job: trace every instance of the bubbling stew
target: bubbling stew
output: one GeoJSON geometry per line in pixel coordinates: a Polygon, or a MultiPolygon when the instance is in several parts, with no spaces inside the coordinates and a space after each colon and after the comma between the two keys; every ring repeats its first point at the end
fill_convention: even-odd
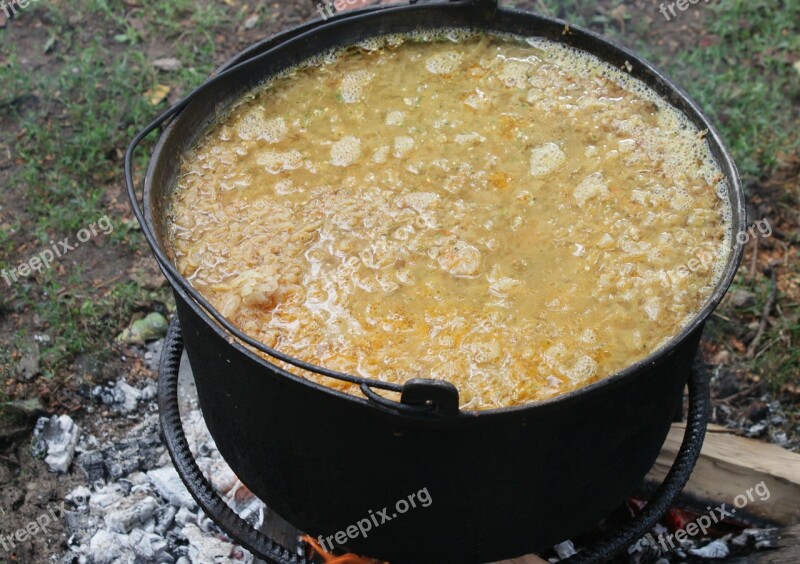
{"type": "MultiPolygon", "coordinates": [[[[462,410],[507,407],[557,396],[608,376],[649,355],[682,330],[710,297],[728,258],[731,233],[727,185],[701,130],[641,82],[591,55],[548,40],[452,30],[380,38],[328,52],[272,78],[237,103],[209,129],[183,161],[169,212],[170,252],[181,274],[229,320],[250,336],[295,358],[347,373],[400,384],[412,378],[440,378],[459,388],[462,410]]],[[[355,386],[291,367],[293,373],[345,392],[358,393],[355,386]]]]}

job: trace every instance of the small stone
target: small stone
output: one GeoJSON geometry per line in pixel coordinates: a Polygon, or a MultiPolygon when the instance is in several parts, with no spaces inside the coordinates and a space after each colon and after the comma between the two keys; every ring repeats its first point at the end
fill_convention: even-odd
{"type": "Polygon", "coordinates": [[[104,362],[102,355],[98,352],[86,352],[77,356],[73,364],[73,367],[76,373],[87,379],[97,379],[102,380],[106,376],[106,372],[109,368],[108,363],[104,362]]]}
{"type": "Polygon", "coordinates": [[[244,25],[245,29],[250,29],[254,28],[259,18],[258,14],[254,14],[250,16],[244,21],[244,25]]]}
{"type": "Polygon", "coordinates": [[[150,402],[152,400],[156,398],[157,394],[157,386],[151,383],[145,386],[140,392],[140,401],[150,402]]]}
{"type": "Polygon", "coordinates": [[[28,382],[41,373],[40,362],[41,356],[38,344],[34,342],[33,346],[28,350],[24,352],[17,365],[17,377],[21,380],[28,382]]]}
{"type": "Polygon", "coordinates": [[[120,381],[116,383],[118,389],[122,390],[124,397],[123,403],[121,407],[122,412],[127,413],[133,411],[137,407],[141,392],[137,389],[123,381],[120,381]]]}
{"type": "MultiPolygon", "coordinates": [[[[0,404],[0,439],[10,439],[16,436],[27,434],[30,429],[34,428],[38,418],[46,413],[38,398],[9,402],[0,404]]],[[[41,452],[38,457],[43,457],[45,453],[41,452]]]]}
{"type": "Polygon", "coordinates": [[[736,308],[747,308],[755,305],[757,296],[753,293],[745,290],[736,289],[730,291],[728,294],[728,298],[731,305],[736,308]]]}
{"type": "Polygon", "coordinates": [[[152,62],[153,66],[158,69],[169,72],[180,70],[182,68],[182,64],[180,60],[176,58],[172,57],[163,58],[157,59],[152,62]]]}
{"type": "Polygon", "coordinates": [[[149,369],[154,372],[158,372],[164,341],[164,339],[160,339],[146,344],[147,351],[145,352],[144,359],[149,369]]]}

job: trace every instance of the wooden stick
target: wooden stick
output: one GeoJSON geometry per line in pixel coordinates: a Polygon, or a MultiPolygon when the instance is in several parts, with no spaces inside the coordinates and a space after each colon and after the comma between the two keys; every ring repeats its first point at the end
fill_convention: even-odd
{"type": "Polygon", "coordinates": [[[751,262],[750,271],[748,272],[747,281],[748,285],[752,283],[755,277],[755,273],[757,269],[757,261],[759,246],[759,237],[754,237],[754,241],[753,252],[751,256],[751,262]]]}
{"type": "Polygon", "coordinates": [[[777,296],[777,264],[770,269],[771,285],[771,289],[770,294],[765,305],[756,335],[749,345],[746,354],[746,359],[753,359],[756,349],[766,329],[768,321],[768,317],[773,309],[777,296]]]}

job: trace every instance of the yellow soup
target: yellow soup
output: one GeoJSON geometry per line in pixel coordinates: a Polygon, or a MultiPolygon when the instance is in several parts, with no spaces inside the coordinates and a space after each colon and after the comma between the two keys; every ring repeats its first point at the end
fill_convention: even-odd
{"type": "MultiPolygon", "coordinates": [[[[184,159],[170,214],[170,238],[178,270],[224,315],[247,334],[296,358],[351,374],[398,383],[417,377],[447,379],[459,388],[462,409],[483,409],[516,405],[557,395],[603,378],[648,355],[677,333],[700,309],[713,290],[729,253],[730,215],[726,185],[701,131],[644,85],[594,57],[547,40],[441,31],[436,33],[389,37],[325,54],[275,78],[242,100],[184,159]]],[[[356,391],[351,385],[293,369],[302,376],[345,391],[356,391]]]]}

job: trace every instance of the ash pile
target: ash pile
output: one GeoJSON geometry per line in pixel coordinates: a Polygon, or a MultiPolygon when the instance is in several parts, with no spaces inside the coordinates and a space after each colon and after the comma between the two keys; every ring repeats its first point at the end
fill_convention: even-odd
{"type": "MultiPolygon", "coordinates": [[[[102,429],[93,434],[81,429],[69,416],[42,418],[36,425],[33,450],[53,472],[64,473],[71,467],[85,475],[86,483],[73,489],[64,502],[64,518],[68,533],[66,554],[56,562],[75,564],[147,563],[170,564],[206,564],[212,562],[252,563],[256,561],[248,551],[232,542],[198,507],[180,479],[162,442],[155,398],[156,390],[154,383],[138,388],[121,380],[110,386],[96,388],[91,391],[97,402],[122,419],[129,418],[132,424],[120,437],[110,430],[105,437],[102,429]]],[[[236,512],[259,530],[266,529],[267,509],[237,478],[221,457],[205,425],[200,411],[190,390],[182,405],[184,428],[191,448],[200,467],[216,489],[236,512]]]]}

